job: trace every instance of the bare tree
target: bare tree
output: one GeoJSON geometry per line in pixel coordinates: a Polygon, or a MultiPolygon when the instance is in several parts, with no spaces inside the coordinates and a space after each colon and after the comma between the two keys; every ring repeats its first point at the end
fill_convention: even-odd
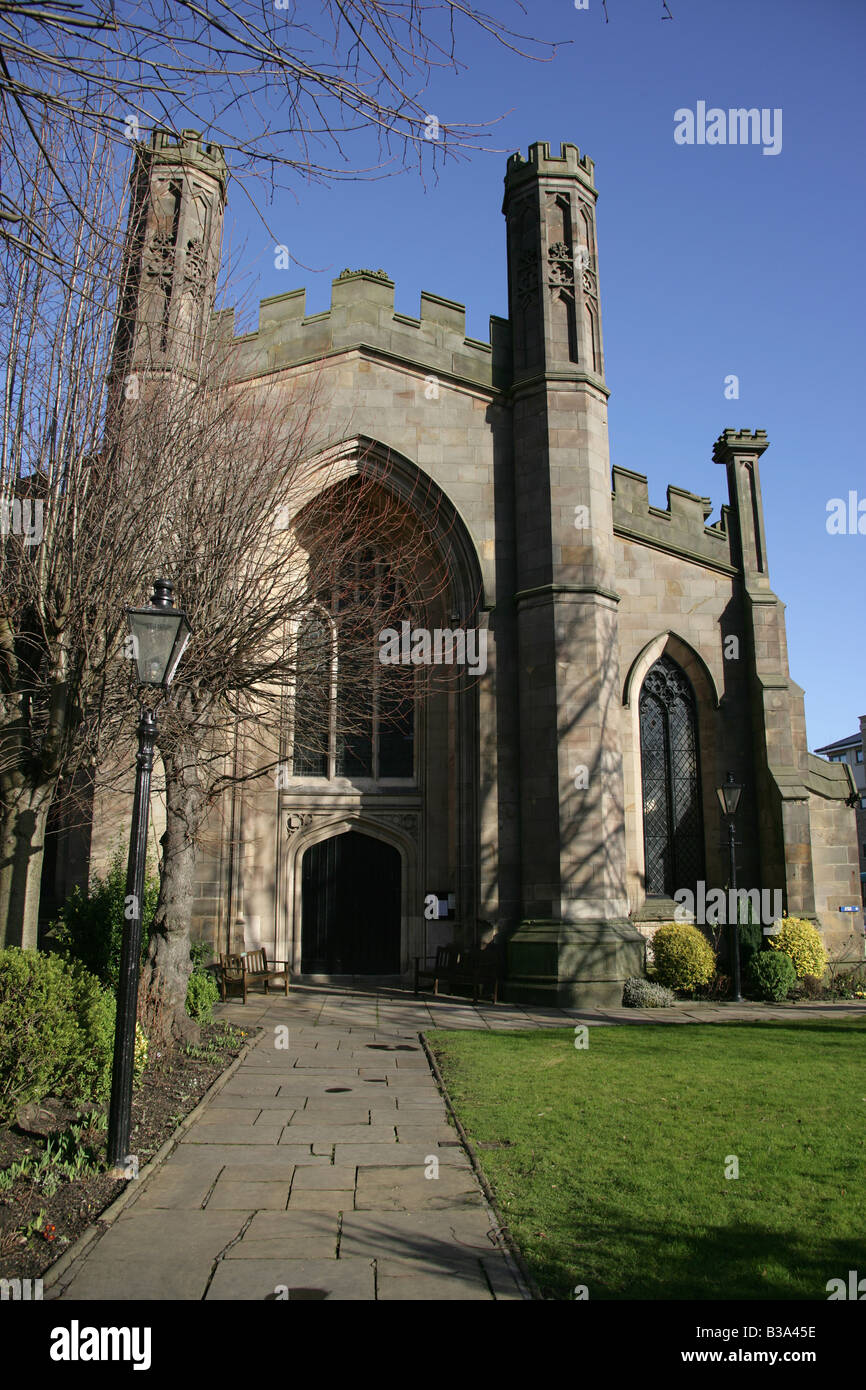
{"type": "Polygon", "coordinates": [[[7,242],[0,253],[0,355],[4,364],[0,407],[0,942],[35,946],[45,821],[58,786],[99,755],[100,708],[117,685],[117,656],[125,605],[140,594],[148,566],[148,541],[160,532],[166,500],[153,459],[136,460],[119,435],[105,442],[106,380],[113,355],[126,214],[115,150],[98,132],[75,146],[72,169],[62,133],[45,120],[29,176],[29,216],[37,235],[63,262],[63,275],[7,242]],[[91,214],[86,222],[56,223],[51,212],[64,170],[87,192],[91,214]]]}
{"type": "Polygon", "coordinates": [[[168,480],[164,526],[150,553],[152,569],[171,578],[194,633],[161,712],[158,745],[165,771],[166,827],[162,840],[161,886],[139,1007],[150,1035],[186,1037],[196,1030],[185,1013],[196,854],[208,814],[232,783],[284,776],[287,734],[291,736],[294,759],[319,757],[333,732],[348,749],[369,737],[373,695],[383,719],[396,729],[422,691],[410,670],[380,663],[378,634],[412,615],[419,621],[447,582],[438,544],[451,523],[426,499],[396,496],[385,467],[362,458],[350,464],[323,429],[322,387],[315,377],[266,387],[235,382],[217,352],[193,380],[190,373],[148,377],[140,398],[124,410],[123,434],[150,476],[148,457],[165,462],[168,480]],[[339,701],[329,698],[338,683],[339,701]]]}
{"type": "MultiPolygon", "coordinates": [[[[490,122],[471,124],[431,110],[424,100],[425,89],[438,70],[459,71],[458,29],[479,31],[494,44],[532,59],[549,59],[555,45],[512,29],[508,22],[460,0],[324,0],[314,8],[289,0],[220,0],[206,7],[197,0],[0,0],[0,97],[6,149],[4,192],[0,198],[0,232],[34,255],[52,255],[20,194],[39,145],[44,113],[63,117],[74,130],[108,129],[119,141],[137,140],[143,128],[157,125],[178,134],[189,123],[222,144],[241,186],[246,174],[268,175],[273,183],[299,176],[321,180],[383,176],[401,170],[413,154],[421,168],[476,146],[490,122]],[[377,137],[377,154],[371,165],[365,147],[354,150],[357,135],[371,130],[377,137]]],[[[90,209],[70,188],[67,201],[77,216],[87,218],[90,209]]],[[[520,0],[511,0],[516,17],[526,22],[526,10],[520,0]]]]}

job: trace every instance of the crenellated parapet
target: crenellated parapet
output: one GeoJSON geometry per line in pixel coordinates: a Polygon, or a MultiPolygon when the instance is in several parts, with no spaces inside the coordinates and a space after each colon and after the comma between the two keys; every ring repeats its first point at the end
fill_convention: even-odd
{"type": "Polygon", "coordinates": [[[218,180],[224,196],[228,180],[228,170],[222,146],[205,140],[200,132],[192,129],[183,129],[178,137],[166,129],[157,128],[151,131],[150,145],[142,143],[137,152],[149,175],[163,165],[173,168],[179,165],[189,169],[196,169],[218,180]]]}
{"type": "Polygon", "coordinates": [[[706,523],[713,510],[711,499],[671,485],[667,489],[667,509],[650,505],[647,476],[614,465],[612,470],[613,492],[613,523],[615,533],[726,571],[735,569],[735,553],[730,523],[731,507],[722,505],[720,520],[709,527],[706,523]]]}
{"type": "MultiPolygon", "coordinates": [[[[490,343],[466,337],[465,306],[425,291],[420,296],[420,315],[416,318],[394,311],[394,282],[381,270],[344,271],[332,284],[330,309],[322,313],[307,316],[305,289],[292,290],[260,301],[258,330],[233,339],[238,377],[248,378],[314,361],[351,350],[365,349],[423,372],[495,391],[508,388],[511,350],[509,321],[491,316],[490,343]]],[[[218,331],[228,340],[234,330],[231,310],[220,314],[218,331]]]]}
{"type": "Polygon", "coordinates": [[[512,190],[525,182],[530,182],[534,179],[562,176],[576,178],[594,193],[594,162],[588,155],[581,156],[579,148],[571,143],[561,143],[559,156],[551,155],[549,142],[536,142],[529,146],[528,159],[518,152],[511,155],[508,160],[505,179],[507,190],[512,190]]]}

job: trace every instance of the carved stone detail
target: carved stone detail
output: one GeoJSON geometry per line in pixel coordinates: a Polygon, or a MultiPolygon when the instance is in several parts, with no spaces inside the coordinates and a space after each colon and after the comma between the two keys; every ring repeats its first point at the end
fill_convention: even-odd
{"type": "Polygon", "coordinates": [[[517,263],[516,281],[517,295],[521,309],[525,309],[537,299],[538,291],[538,270],[536,254],[534,250],[525,250],[520,252],[517,263]]]}
{"type": "Polygon", "coordinates": [[[145,272],[149,279],[156,281],[164,292],[168,293],[172,282],[174,259],[174,243],[172,233],[165,231],[156,231],[151,239],[145,255],[145,272]]]}
{"type": "Polygon", "coordinates": [[[341,280],[352,276],[362,274],[387,281],[391,280],[388,274],[384,269],[373,270],[368,268],[361,268],[357,269],[345,268],[337,278],[341,280]]]}
{"type": "Polygon", "coordinates": [[[560,289],[573,290],[574,286],[574,258],[571,250],[566,243],[560,241],[550,245],[548,252],[548,284],[551,289],[560,290],[560,289]]]}
{"type": "Polygon", "coordinates": [[[313,821],[313,814],[310,812],[294,812],[289,814],[287,821],[287,834],[291,836],[301,830],[309,827],[313,821]]]}
{"type": "Polygon", "coordinates": [[[195,237],[187,242],[184,272],[184,289],[191,293],[195,299],[200,298],[204,291],[206,279],[206,252],[203,240],[195,237]]]}

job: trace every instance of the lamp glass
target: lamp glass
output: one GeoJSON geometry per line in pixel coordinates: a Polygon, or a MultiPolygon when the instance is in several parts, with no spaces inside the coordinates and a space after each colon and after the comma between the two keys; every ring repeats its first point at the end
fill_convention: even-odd
{"type": "Polygon", "coordinates": [[[134,641],[134,650],[140,684],[158,687],[166,685],[170,682],[190,635],[190,629],[184,614],[180,610],[148,608],[128,610],[130,631],[134,641]]]}
{"type": "Polygon", "coordinates": [[[723,812],[727,815],[732,817],[736,814],[743,789],[742,785],[730,780],[723,785],[716,789],[723,812]]]}

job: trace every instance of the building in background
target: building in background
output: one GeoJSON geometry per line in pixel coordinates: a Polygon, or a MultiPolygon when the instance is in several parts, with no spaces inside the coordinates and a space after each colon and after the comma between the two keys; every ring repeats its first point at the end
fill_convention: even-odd
{"type": "Polygon", "coordinates": [[[866,762],[863,757],[866,752],[866,715],[860,715],[860,727],[857,733],[815,750],[833,763],[845,763],[852,771],[858,797],[856,809],[856,818],[861,890],[866,905],[866,762]]]}

